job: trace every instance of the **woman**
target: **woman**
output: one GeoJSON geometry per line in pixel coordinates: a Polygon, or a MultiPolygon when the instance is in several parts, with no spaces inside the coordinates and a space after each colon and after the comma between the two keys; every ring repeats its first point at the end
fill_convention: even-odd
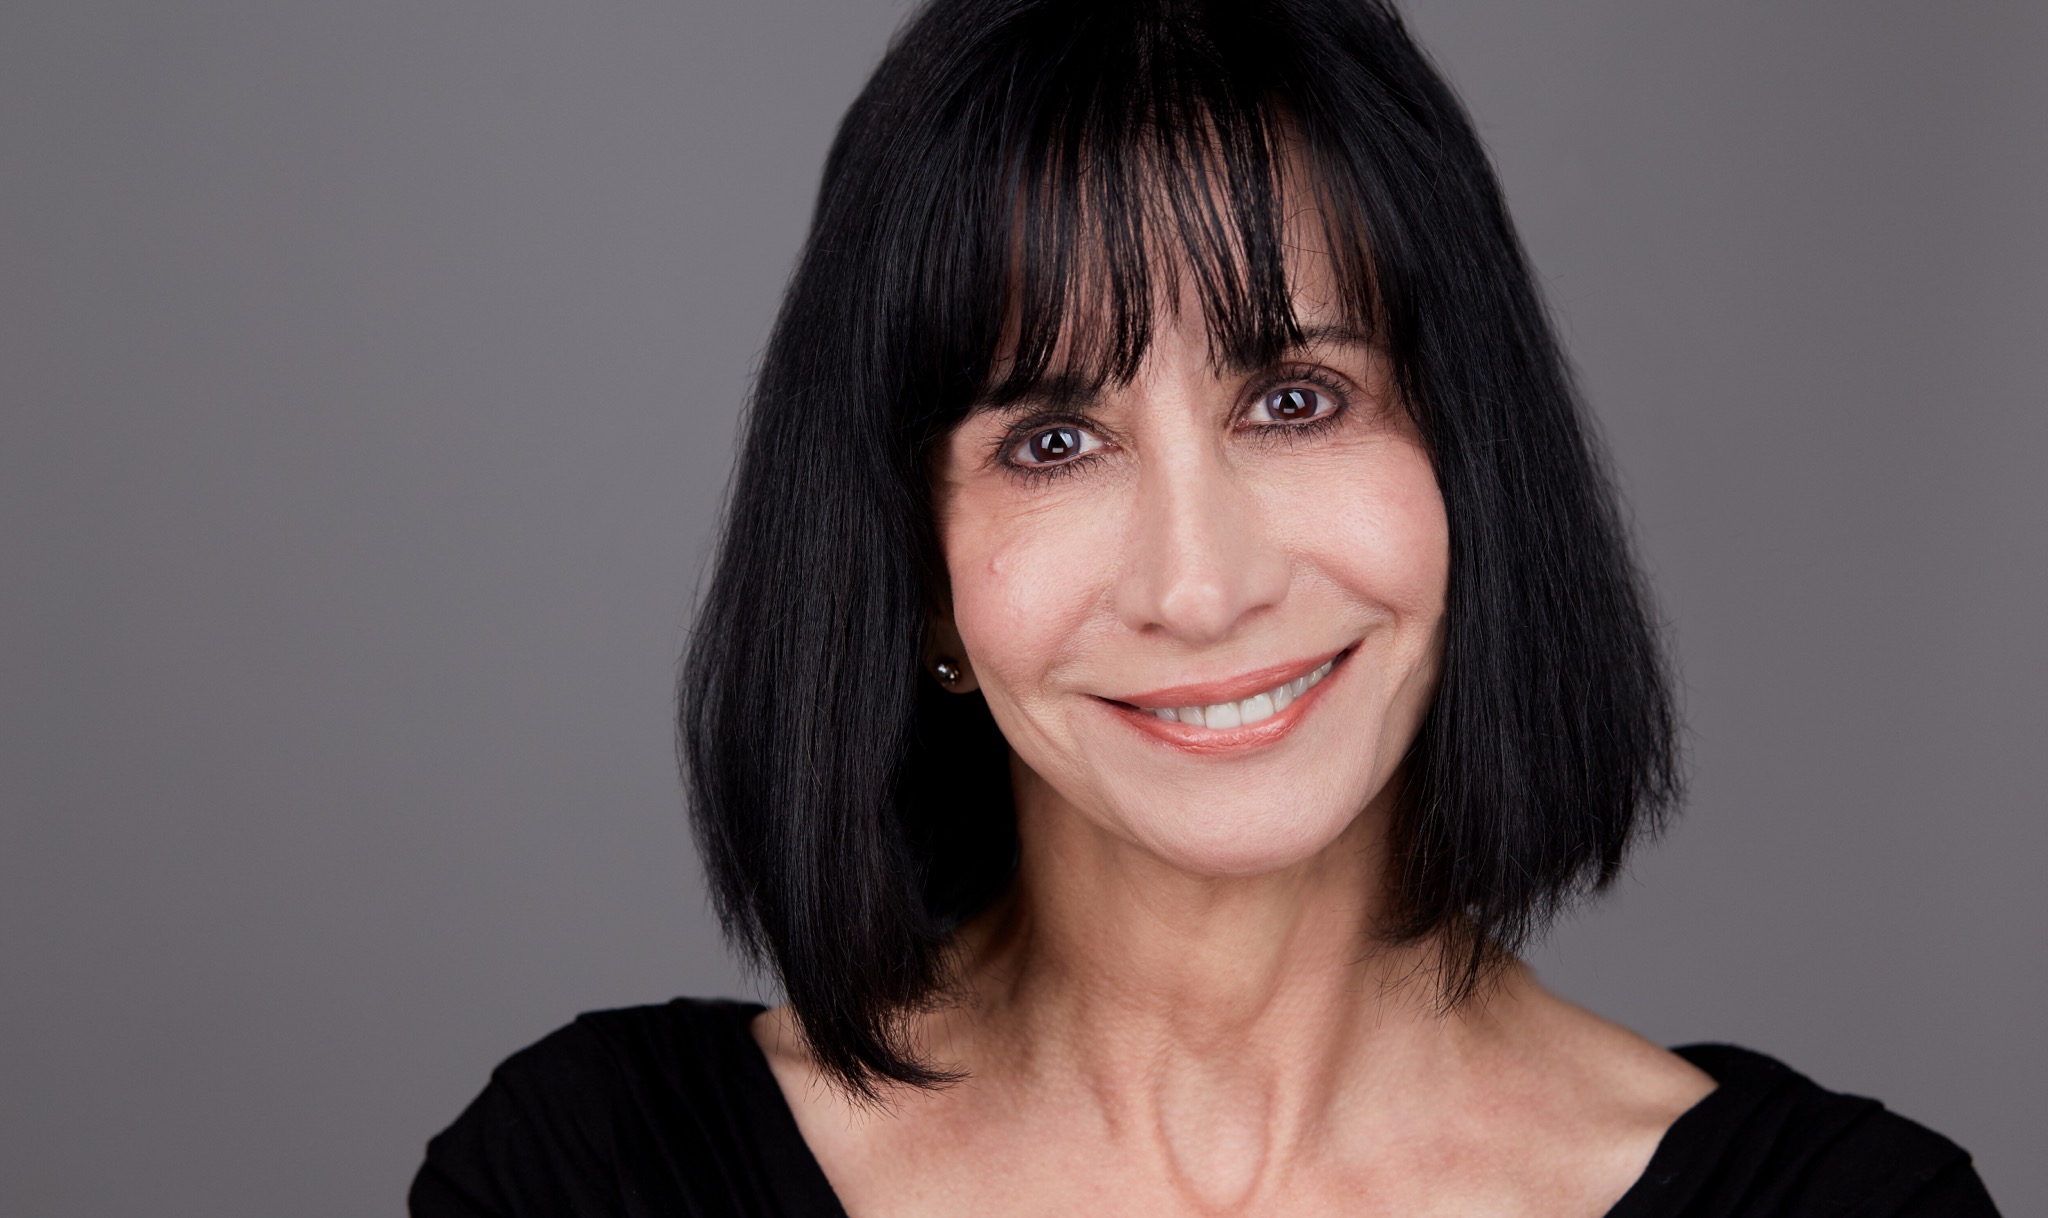
{"type": "Polygon", "coordinates": [[[757,382],[719,563],[682,680],[681,745],[700,841],[727,930],[788,996],[781,1008],[695,1001],[591,1015],[513,1058],[430,1152],[412,1193],[415,1214],[1136,1214],[1920,1215],[1994,1212],[1963,1151],[1868,1101],[1827,1093],[1769,1058],[1722,1045],[1668,1052],[1545,992],[1515,955],[1566,903],[1604,885],[1677,795],[1669,685],[1614,505],[1484,155],[1457,104],[1387,8],[1357,0],[936,0],[913,19],[848,114],[828,161],[813,228],[757,382]]]}

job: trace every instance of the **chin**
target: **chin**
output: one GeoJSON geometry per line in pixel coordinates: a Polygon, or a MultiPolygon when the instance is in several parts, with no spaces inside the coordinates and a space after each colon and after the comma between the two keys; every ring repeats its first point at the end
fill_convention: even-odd
{"type": "Polygon", "coordinates": [[[1243,878],[1285,871],[1309,862],[1337,842],[1356,819],[1366,800],[1340,802],[1321,800],[1277,806],[1272,802],[1250,805],[1234,801],[1212,803],[1193,811],[1188,806],[1132,808],[1120,819],[1133,838],[1166,864],[1191,875],[1218,878],[1243,878]]]}

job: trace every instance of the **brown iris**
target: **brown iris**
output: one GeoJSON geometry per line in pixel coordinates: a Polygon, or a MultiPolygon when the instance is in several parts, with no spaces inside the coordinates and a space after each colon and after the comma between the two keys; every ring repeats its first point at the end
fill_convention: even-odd
{"type": "Polygon", "coordinates": [[[1278,390],[1268,395],[1266,404],[1269,415],[1275,420],[1290,421],[1313,417],[1317,412],[1320,397],[1315,390],[1297,387],[1278,390]]]}
{"type": "Polygon", "coordinates": [[[1050,429],[1034,435],[1028,443],[1031,459],[1036,462],[1059,462],[1078,452],[1082,439],[1076,430],[1062,427],[1050,429]]]}

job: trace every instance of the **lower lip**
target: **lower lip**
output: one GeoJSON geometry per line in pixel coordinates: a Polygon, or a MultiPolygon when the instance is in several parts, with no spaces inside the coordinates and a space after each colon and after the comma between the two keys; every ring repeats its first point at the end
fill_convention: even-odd
{"type": "Polygon", "coordinates": [[[1344,671],[1349,655],[1348,651],[1338,657],[1330,672],[1320,681],[1291,702],[1288,707],[1255,724],[1227,729],[1212,729],[1164,720],[1146,710],[1107,700],[1101,702],[1132,727],[1160,742],[1184,752],[1198,754],[1232,753],[1271,745],[1291,733],[1303,720],[1323,692],[1344,671]]]}

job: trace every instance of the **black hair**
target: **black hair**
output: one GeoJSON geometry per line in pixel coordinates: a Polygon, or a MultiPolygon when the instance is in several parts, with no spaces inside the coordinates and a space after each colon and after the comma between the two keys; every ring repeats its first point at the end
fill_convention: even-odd
{"type": "Polygon", "coordinates": [[[1300,340],[1283,258],[1290,189],[1320,216],[1348,320],[1383,349],[1431,459],[1448,515],[1450,563],[1440,687],[1403,768],[1394,836],[1395,939],[1443,943],[1443,998],[1457,1003],[1571,900],[1612,880],[1631,840],[1656,823],[1678,796],[1674,711],[1660,646],[1601,460],[1484,151],[1460,105],[1388,5],[1377,0],[934,0],[913,15],[844,119],[828,158],[812,226],[756,379],[715,567],[682,671],[679,745],[700,848],[728,935],[779,982],[820,1065],[859,1095],[888,1080],[928,1085],[946,1078],[903,1043],[901,1016],[945,994],[949,935],[1009,882],[1017,852],[1005,745],[981,697],[947,695],[921,670],[934,587],[943,587],[928,481],[931,447],[979,400],[1017,396],[1051,375],[1100,385],[1131,378],[1145,353],[1159,290],[1191,275],[1214,355],[1247,365],[1273,359],[1300,340]]]}

